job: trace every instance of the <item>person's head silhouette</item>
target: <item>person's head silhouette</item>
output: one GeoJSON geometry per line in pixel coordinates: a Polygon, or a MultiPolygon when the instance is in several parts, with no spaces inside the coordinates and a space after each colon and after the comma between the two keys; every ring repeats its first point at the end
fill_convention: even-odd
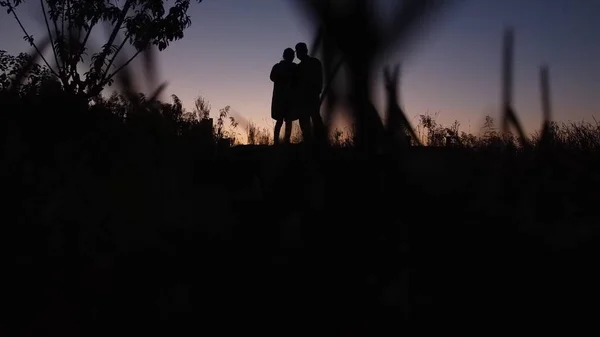
{"type": "Polygon", "coordinates": [[[294,50],[291,48],[286,48],[283,53],[283,60],[291,62],[294,60],[295,54],[294,50]]]}
{"type": "Polygon", "coordinates": [[[296,56],[298,57],[298,59],[302,61],[308,57],[308,49],[306,44],[302,42],[301,42],[295,45],[296,52],[296,56]]]}

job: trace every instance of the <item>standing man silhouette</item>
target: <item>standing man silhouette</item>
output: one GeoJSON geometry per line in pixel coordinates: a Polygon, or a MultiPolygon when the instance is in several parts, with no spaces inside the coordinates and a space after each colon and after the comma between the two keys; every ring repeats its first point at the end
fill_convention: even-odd
{"type": "Polygon", "coordinates": [[[320,113],[320,97],[323,86],[323,72],[321,62],[316,58],[308,55],[308,49],[305,43],[301,42],[295,45],[296,52],[296,56],[300,61],[297,68],[297,75],[298,85],[297,92],[298,96],[297,99],[299,111],[299,119],[303,137],[305,142],[312,140],[313,136],[319,141],[323,141],[326,135],[325,128],[320,113]],[[311,132],[311,119],[314,132],[311,132]]]}
{"type": "Polygon", "coordinates": [[[274,82],[274,86],[272,98],[271,114],[272,118],[276,120],[274,131],[274,143],[279,144],[280,130],[285,120],[285,126],[284,143],[289,143],[291,135],[293,121],[297,119],[296,113],[294,85],[297,65],[293,62],[295,55],[294,50],[290,48],[285,48],[283,55],[283,60],[273,66],[270,75],[270,79],[274,82]]]}

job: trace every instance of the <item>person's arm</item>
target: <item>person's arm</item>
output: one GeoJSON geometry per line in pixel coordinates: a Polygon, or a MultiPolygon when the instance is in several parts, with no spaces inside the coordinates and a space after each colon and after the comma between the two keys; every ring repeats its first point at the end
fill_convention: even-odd
{"type": "Polygon", "coordinates": [[[323,72],[321,63],[317,58],[313,58],[309,68],[311,73],[311,77],[310,79],[311,83],[311,87],[315,94],[320,95],[323,89],[323,72]]]}
{"type": "Polygon", "coordinates": [[[270,80],[274,82],[276,82],[278,76],[278,72],[277,65],[279,64],[277,64],[273,66],[270,74],[270,80]]]}
{"type": "Polygon", "coordinates": [[[316,66],[314,67],[318,68],[316,70],[317,75],[316,76],[316,82],[319,93],[319,95],[322,93],[323,89],[323,71],[322,64],[319,60],[315,58],[316,62],[315,61],[316,66]]]}

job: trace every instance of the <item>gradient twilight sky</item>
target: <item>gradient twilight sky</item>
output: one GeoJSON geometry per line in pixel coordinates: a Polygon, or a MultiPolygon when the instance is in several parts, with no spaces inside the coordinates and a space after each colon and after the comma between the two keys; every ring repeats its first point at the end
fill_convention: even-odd
{"type": "MultiPolygon", "coordinates": [[[[558,120],[590,120],[600,112],[600,94],[593,91],[600,88],[600,21],[594,18],[600,11],[600,0],[462,0],[460,5],[442,16],[404,63],[401,85],[403,103],[409,118],[427,112],[439,112],[438,122],[449,124],[455,119],[460,120],[462,131],[477,131],[487,113],[495,116],[498,110],[500,93],[500,60],[502,32],[506,25],[511,24],[516,30],[515,104],[519,116],[528,129],[538,128],[541,118],[538,77],[539,67],[542,63],[550,64],[550,71],[554,116],[558,120]]],[[[183,39],[172,43],[168,49],[160,54],[160,77],[170,83],[166,92],[178,95],[188,109],[192,109],[194,98],[200,93],[210,101],[214,114],[226,104],[246,118],[261,124],[270,123],[270,104],[272,85],[268,77],[272,65],[280,60],[283,49],[301,41],[311,44],[313,28],[290,0],[204,0],[201,4],[193,3],[189,12],[192,22],[183,39]]],[[[0,15],[0,48],[14,54],[30,50],[15,20],[3,11],[0,15]]],[[[31,2],[18,13],[33,36],[44,36],[37,2],[31,2]]],[[[380,0],[381,5],[393,3],[395,0],[380,0]]],[[[395,58],[391,52],[390,63],[395,58]]]]}

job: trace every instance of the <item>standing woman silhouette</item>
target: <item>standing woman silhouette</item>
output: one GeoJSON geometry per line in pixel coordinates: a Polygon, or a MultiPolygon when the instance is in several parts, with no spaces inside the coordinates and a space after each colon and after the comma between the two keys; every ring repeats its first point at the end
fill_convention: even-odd
{"type": "Polygon", "coordinates": [[[297,65],[293,61],[295,57],[295,51],[291,48],[286,48],[283,53],[283,60],[273,66],[270,75],[270,79],[274,82],[274,86],[272,98],[271,112],[271,116],[276,122],[274,130],[274,140],[275,144],[279,144],[280,130],[285,120],[285,126],[284,143],[289,143],[290,141],[293,121],[298,119],[295,109],[294,99],[295,95],[295,82],[297,65]]]}

